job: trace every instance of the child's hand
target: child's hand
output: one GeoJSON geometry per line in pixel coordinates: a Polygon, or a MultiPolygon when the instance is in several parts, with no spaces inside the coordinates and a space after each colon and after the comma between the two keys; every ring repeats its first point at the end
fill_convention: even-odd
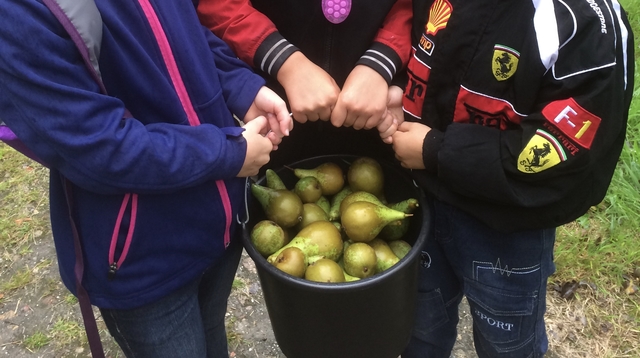
{"type": "Polygon", "coordinates": [[[270,158],[270,154],[273,149],[272,141],[264,135],[269,131],[269,124],[267,120],[264,116],[260,116],[246,123],[242,134],[247,143],[247,148],[243,165],[236,177],[244,177],[256,175],[258,174],[260,168],[269,162],[270,158]]]}
{"type": "Polygon", "coordinates": [[[388,88],[387,105],[387,110],[393,114],[399,125],[404,121],[404,112],[402,108],[402,101],[404,93],[403,89],[397,86],[393,85],[388,88]]]}
{"type": "Polygon", "coordinates": [[[384,143],[389,144],[393,144],[393,139],[392,135],[397,131],[398,123],[397,119],[394,116],[389,110],[385,115],[384,120],[377,126],[380,136],[384,143]]]}
{"type": "Polygon", "coordinates": [[[425,169],[422,153],[423,143],[427,134],[431,129],[430,127],[416,122],[407,122],[405,121],[399,125],[396,132],[392,135],[393,147],[395,152],[395,156],[401,163],[403,167],[411,169],[425,169]]]}
{"type": "Polygon", "coordinates": [[[280,84],[284,87],[291,109],[292,114],[295,120],[301,123],[305,123],[306,121],[329,120],[332,111],[336,103],[340,89],[330,75],[321,68],[309,60],[300,52],[295,52],[287,59],[278,72],[277,77],[280,84]]]}
{"type": "Polygon", "coordinates": [[[402,100],[403,92],[400,87],[393,85],[389,87],[387,99],[387,111],[383,120],[377,127],[377,128],[384,143],[393,144],[393,139],[392,135],[396,132],[397,128],[404,120],[404,113],[402,109],[402,100]]]}
{"type": "Polygon", "coordinates": [[[266,116],[268,127],[268,137],[273,143],[275,150],[284,136],[288,136],[293,127],[293,122],[283,99],[270,89],[263,86],[258,92],[254,101],[244,118],[243,122],[247,123],[259,116],[266,116]]]}
{"type": "Polygon", "coordinates": [[[388,86],[386,80],[377,72],[368,66],[362,65],[357,65],[351,72],[346,80],[331,116],[331,121],[333,125],[337,127],[344,126],[350,127],[351,126],[355,129],[370,129],[375,127],[383,121],[387,106],[387,96],[388,86]]]}

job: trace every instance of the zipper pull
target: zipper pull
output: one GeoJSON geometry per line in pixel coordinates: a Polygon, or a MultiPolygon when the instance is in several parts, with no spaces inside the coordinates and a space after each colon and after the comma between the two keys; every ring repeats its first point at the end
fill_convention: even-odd
{"type": "Polygon", "coordinates": [[[115,278],[116,273],[118,269],[117,267],[117,263],[115,262],[113,262],[109,267],[108,276],[108,280],[111,281],[115,278]]]}

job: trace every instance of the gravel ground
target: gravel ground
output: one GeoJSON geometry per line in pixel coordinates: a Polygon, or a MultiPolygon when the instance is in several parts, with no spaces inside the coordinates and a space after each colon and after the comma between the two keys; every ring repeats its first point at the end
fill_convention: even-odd
{"type": "MultiPolygon", "coordinates": [[[[86,344],[78,304],[69,299],[70,295],[60,281],[51,237],[42,237],[37,239],[28,255],[17,255],[10,260],[0,258],[0,276],[10,277],[25,267],[39,267],[32,278],[31,283],[6,295],[0,292],[0,357],[23,358],[47,358],[90,357],[90,352],[86,344]],[[40,332],[52,338],[40,347],[25,348],[29,339],[40,332]]],[[[284,358],[274,337],[254,263],[245,252],[238,269],[237,280],[241,282],[233,291],[229,300],[227,319],[227,327],[229,338],[229,350],[231,358],[284,358]]],[[[462,306],[458,341],[451,357],[457,358],[475,357],[470,333],[471,319],[466,304],[462,306]]],[[[122,353],[106,331],[96,310],[105,352],[108,358],[124,357],[122,353]]]]}

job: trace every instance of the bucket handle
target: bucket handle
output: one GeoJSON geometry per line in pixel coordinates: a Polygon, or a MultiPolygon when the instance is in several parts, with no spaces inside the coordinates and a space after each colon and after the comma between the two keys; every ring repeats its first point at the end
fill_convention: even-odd
{"type": "MultiPolygon", "coordinates": [[[[420,188],[420,186],[416,183],[415,179],[412,178],[411,181],[412,179],[413,184],[416,188],[420,188]]],[[[411,172],[413,172],[413,169],[410,169],[411,172]]]]}
{"type": "Polygon", "coordinates": [[[249,215],[248,198],[248,193],[250,186],[250,177],[247,177],[245,183],[244,199],[245,213],[246,217],[244,221],[240,219],[240,214],[238,213],[236,218],[238,224],[242,225],[243,229],[245,229],[246,225],[249,221],[250,219],[249,215]]]}

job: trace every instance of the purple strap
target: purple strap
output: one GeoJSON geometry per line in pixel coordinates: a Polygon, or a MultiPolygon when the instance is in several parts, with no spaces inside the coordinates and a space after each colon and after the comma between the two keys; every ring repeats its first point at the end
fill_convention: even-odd
{"type": "Polygon", "coordinates": [[[74,218],[73,200],[71,183],[64,176],[60,175],[63,183],[63,187],[67,203],[69,218],[71,225],[74,241],[75,256],[76,262],[74,268],[76,289],[76,293],[79,302],[88,341],[93,358],[103,358],[105,357],[96,321],[87,291],[83,287],[82,282],[84,270],[84,261],[80,236],[74,218]]]}
{"type": "Polygon", "coordinates": [[[0,125],[0,140],[21,153],[46,167],[47,167],[46,163],[45,163],[20,140],[17,137],[13,131],[8,127],[4,125],[0,125]]]}
{"type": "MultiPolygon", "coordinates": [[[[93,358],[104,358],[105,356],[96,321],[88,294],[82,284],[84,269],[84,261],[80,236],[74,219],[73,210],[73,200],[71,183],[61,175],[67,202],[69,218],[74,239],[75,259],[74,271],[75,275],[76,291],[82,315],[86,333],[91,353],[93,358]]],[[[106,89],[99,75],[93,67],[89,58],[89,51],[77,29],[55,0],[43,0],[43,2],[50,10],[68,33],[80,53],[87,68],[96,82],[99,86],[102,93],[106,95],[106,89]]]]}

